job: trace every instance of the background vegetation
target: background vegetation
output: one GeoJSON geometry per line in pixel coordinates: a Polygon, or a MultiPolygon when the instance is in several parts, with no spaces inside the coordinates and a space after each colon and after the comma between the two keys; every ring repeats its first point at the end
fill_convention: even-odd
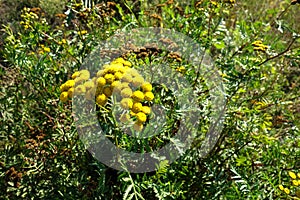
{"type": "Polygon", "coordinates": [[[38,0],[22,1],[13,1],[0,0],[0,19],[1,23],[0,58],[0,138],[0,199],[245,199],[300,199],[300,173],[300,131],[300,100],[299,96],[300,84],[300,46],[299,32],[300,28],[299,1],[272,1],[268,0],[222,1],[203,0],[199,1],[122,1],[100,2],[90,9],[75,1],[38,0]],[[209,52],[222,76],[227,96],[227,106],[224,127],[221,137],[212,152],[206,158],[199,158],[196,145],[175,163],[162,165],[160,169],[153,173],[137,174],[115,171],[98,162],[87,152],[78,138],[71,111],[71,102],[65,103],[59,102],[59,86],[67,80],[81,65],[84,59],[100,41],[104,40],[122,28],[150,27],[149,26],[168,28],[178,31],[192,38],[200,44],[209,52]],[[252,44],[256,41],[261,41],[264,46],[252,44]]]}

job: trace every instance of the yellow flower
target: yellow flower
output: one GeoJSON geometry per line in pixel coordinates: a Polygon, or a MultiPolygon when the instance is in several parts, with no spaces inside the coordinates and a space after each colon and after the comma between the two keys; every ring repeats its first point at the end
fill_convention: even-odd
{"type": "Polygon", "coordinates": [[[113,90],[116,86],[117,87],[122,83],[119,81],[115,81],[113,82],[112,82],[111,87],[113,90]]]}
{"type": "Polygon", "coordinates": [[[68,92],[62,92],[60,96],[60,100],[63,102],[66,102],[68,99],[68,92]]]}
{"type": "Polygon", "coordinates": [[[109,68],[111,72],[115,73],[118,72],[122,67],[123,69],[123,64],[119,63],[115,63],[111,64],[109,68]]]}
{"type": "Polygon", "coordinates": [[[110,97],[112,94],[112,89],[111,91],[110,87],[106,87],[103,89],[103,93],[108,97],[110,97]]]}
{"type": "Polygon", "coordinates": [[[63,92],[66,91],[75,86],[75,81],[73,80],[69,80],[67,81],[63,84],[60,86],[60,90],[63,92]]]}
{"type": "Polygon", "coordinates": [[[84,83],[84,87],[85,86],[87,90],[94,88],[94,82],[90,81],[88,81],[84,83]]]}
{"type": "Polygon", "coordinates": [[[128,82],[128,83],[132,82],[132,76],[129,74],[127,73],[123,75],[122,80],[124,82],[128,82]]]}
{"type": "Polygon", "coordinates": [[[86,80],[82,77],[80,76],[74,79],[75,83],[76,85],[77,83],[77,85],[82,83],[86,80]]]}
{"type": "Polygon", "coordinates": [[[143,92],[139,91],[135,91],[132,96],[132,97],[135,101],[140,102],[144,100],[144,96],[143,92]]]}
{"type": "Polygon", "coordinates": [[[126,67],[123,67],[119,68],[118,72],[122,73],[123,75],[127,70],[127,68],[126,67]]]}
{"type": "Polygon", "coordinates": [[[122,63],[126,66],[131,67],[132,65],[132,63],[128,61],[125,61],[122,63]]]}
{"type": "Polygon", "coordinates": [[[138,122],[137,122],[133,125],[133,129],[136,131],[142,131],[143,127],[143,124],[142,124],[138,122]]]}
{"type": "Polygon", "coordinates": [[[115,79],[118,80],[122,79],[123,75],[121,72],[116,72],[114,75],[115,79]]]}
{"type": "Polygon", "coordinates": [[[96,103],[100,106],[104,106],[105,105],[107,101],[107,96],[106,98],[105,94],[101,94],[99,95],[98,95],[96,99],[96,103]]]}
{"type": "Polygon", "coordinates": [[[130,116],[127,114],[122,114],[120,117],[120,121],[123,123],[125,123],[129,121],[130,120],[130,116]]]}
{"type": "Polygon", "coordinates": [[[73,97],[74,89],[73,87],[69,89],[68,92],[68,97],[71,98],[73,97]]]}
{"type": "Polygon", "coordinates": [[[284,188],[284,192],[287,194],[290,194],[290,190],[288,188],[284,188]]]}
{"type": "Polygon", "coordinates": [[[87,70],[81,70],[80,73],[80,77],[84,79],[84,80],[88,80],[90,77],[90,72],[87,70]]]}
{"type": "Polygon", "coordinates": [[[81,95],[85,93],[86,92],[86,88],[82,85],[78,85],[75,89],[75,91],[74,91],[76,95],[81,95]]]}
{"type": "Polygon", "coordinates": [[[289,176],[293,179],[296,179],[297,177],[295,173],[291,171],[288,172],[289,176]]]}
{"type": "Polygon", "coordinates": [[[131,109],[133,105],[133,102],[131,98],[123,98],[120,103],[121,107],[124,109],[131,109]]]}
{"type": "Polygon", "coordinates": [[[118,63],[122,63],[122,64],[126,61],[121,57],[119,58],[118,58],[111,62],[113,64],[118,63]]]}
{"type": "Polygon", "coordinates": [[[68,87],[67,87],[65,83],[60,86],[60,91],[63,92],[68,90],[70,88],[68,87]]]}
{"type": "Polygon", "coordinates": [[[143,106],[142,105],[141,103],[137,102],[135,102],[132,107],[132,111],[135,113],[137,113],[141,111],[142,111],[143,106]]]}
{"type": "Polygon", "coordinates": [[[116,68],[114,66],[110,65],[108,65],[110,66],[106,68],[105,72],[113,74],[116,72],[116,68]]]}
{"type": "Polygon", "coordinates": [[[279,185],[279,189],[283,191],[284,189],[283,185],[279,185]]]}
{"type": "Polygon", "coordinates": [[[142,112],[146,114],[150,114],[151,112],[151,108],[147,106],[143,106],[142,108],[142,112]]]}
{"type": "Polygon", "coordinates": [[[125,98],[131,97],[132,93],[132,90],[128,87],[123,89],[122,88],[121,95],[124,99],[125,98]]]}
{"type": "Polygon", "coordinates": [[[45,47],[42,49],[46,52],[50,52],[50,48],[49,47],[45,47]]]}
{"type": "Polygon", "coordinates": [[[144,96],[145,100],[150,101],[152,101],[154,98],[154,94],[151,92],[147,92],[143,95],[146,95],[144,96]]]}
{"type": "Polygon", "coordinates": [[[128,88],[129,88],[129,84],[124,82],[122,84],[121,81],[119,85],[118,83],[118,85],[114,87],[114,92],[118,93],[122,91],[123,89],[128,88]]]}
{"type": "Polygon", "coordinates": [[[130,116],[134,117],[134,115],[135,117],[137,113],[136,113],[132,111],[130,111],[130,116]]]}
{"type": "Polygon", "coordinates": [[[66,87],[70,88],[75,86],[75,81],[73,80],[68,80],[68,82],[67,80],[65,84],[66,86],[66,87]]]}
{"type": "Polygon", "coordinates": [[[258,41],[255,41],[251,44],[254,46],[259,46],[263,43],[262,42],[261,40],[256,40],[258,41]]]}
{"type": "Polygon", "coordinates": [[[139,77],[140,76],[139,72],[135,69],[132,69],[130,68],[127,73],[131,75],[133,77],[139,77]]]}
{"type": "Polygon", "coordinates": [[[144,81],[143,77],[139,76],[136,77],[132,79],[132,83],[134,87],[137,87],[141,86],[144,82],[144,81]]]}
{"type": "Polygon", "coordinates": [[[253,47],[254,45],[254,50],[256,51],[260,51],[265,52],[268,48],[269,47],[265,45],[261,42],[263,41],[257,40],[259,41],[254,41],[252,44],[253,47]]]}
{"type": "Polygon", "coordinates": [[[79,70],[78,72],[77,70],[76,73],[75,71],[71,77],[73,78],[71,79],[73,79],[77,78],[80,74],[79,70]]]}
{"type": "Polygon", "coordinates": [[[256,51],[260,51],[265,52],[267,50],[265,48],[260,46],[261,47],[254,47],[255,52],[256,51]]]}
{"type": "Polygon", "coordinates": [[[147,117],[144,113],[140,112],[136,114],[136,115],[138,122],[142,123],[146,122],[147,118],[147,117]]]}
{"type": "Polygon", "coordinates": [[[96,75],[97,77],[101,77],[101,76],[105,75],[105,74],[104,70],[99,70],[96,75]]]}
{"type": "Polygon", "coordinates": [[[177,71],[181,73],[185,73],[186,70],[184,66],[179,66],[181,67],[176,68],[176,72],[177,71]]]}
{"type": "Polygon", "coordinates": [[[110,74],[107,74],[103,77],[107,80],[105,81],[110,84],[111,83],[114,81],[114,75],[110,74]]]}
{"type": "Polygon", "coordinates": [[[146,82],[142,84],[141,88],[143,92],[150,92],[152,89],[152,85],[148,82],[146,82]]]}
{"type": "Polygon", "coordinates": [[[83,35],[87,34],[87,30],[84,30],[76,32],[79,34],[77,35],[83,35]]]}
{"type": "Polygon", "coordinates": [[[300,179],[300,173],[297,173],[298,178],[300,179]]]}
{"type": "Polygon", "coordinates": [[[292,180],[293,185],[298,186],[299,184],[297,180],[292,180]]]}
{"type": "Polygon", "coordinates": [[[88,70],[84,69],[82,70],[80,70],[80,74],[82,75],[83,74],[90,74],[88,70]]]}
{"type": "Polygon", "coordinates": [[[104,64],[103,67],[105,75],[107,72],[108,74],[108,69],[109,71],[110,65],[108,64],[104,64]]]}
{"type": "Polygon", "coordinates": [[[123,69],[124,73],[132,68],[129,68],[131,67],[126,66],[124,66],[123,69]]]}
{"type": "Polygon", "coordinates": [[[106,84],[106,79],[102,77],[100,77],[95,81],[97,82],[97,86],[101,88],[106,84]]]}

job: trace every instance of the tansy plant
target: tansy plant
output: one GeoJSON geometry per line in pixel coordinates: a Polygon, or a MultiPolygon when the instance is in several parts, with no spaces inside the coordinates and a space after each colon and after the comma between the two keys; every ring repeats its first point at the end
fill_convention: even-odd
{"type": "Polygon", "coordinates": [[[134,69],[129,61],[126,61],[122,58],[117,58],[109,64],[103,66],[103,69],[99,70],[93,78],[88,70],[83,70],[75,72],[71,77],[71,79],[67,81],[60,86],[60,99],[63,103],[70,99],[75,95],[84,96],[84,100],[90,101],[94,100],[99,108],[102,109],[109,110],[108,102],[112,100],[114,93],[116,100],[120,101],[120,106],[124,111],[120,118],[121,123],[126,123],[132,119],[135,122],[133,126],[134,130],[141,131],[151,112],[151,108],[149,106],[154,98],[154,94],[152,92],[152,84],[145,81],[143,77],[134,69]]]}
{"type": "Polygon", "coordinates": [[[261,40],[256,40],[258,41],[254,41],[252,44],[254,50],[257,51],[266,52],[266,51],[268,48],[268,46],[264,45],[261,40]]]}
{"type": "Polygon", "coordinates": [[[294,198],[299,199],[300,197],[300,173],[296,173],[292,171],[289,171],[288,173],[290,178],[291,178],[290,182],[285,184],[281,184],[278,186],[279,190],[280,190],[287,195],[294,198]]]}

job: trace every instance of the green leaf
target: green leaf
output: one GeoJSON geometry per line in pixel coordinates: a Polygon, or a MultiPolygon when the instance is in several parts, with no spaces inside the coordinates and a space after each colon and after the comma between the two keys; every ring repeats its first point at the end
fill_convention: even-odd
{"type": "MultiPolygon", "coordinates": [[[[130,198],[127,198],[129,193],[132,189],[133,188],[133,184],[129,185],[125,191],[124,196],[123,196],[123,200],[126,200],[130,198]]],[[[131,198],[130,199],[131,199],[131,198]]]]}
{"type": "Polygon", "coordinates": [[[218,49],[222,49],[226,47],[225,43],[223,42],[225,41],[218,41],[214,43],[214,46],[218,49]]]}
{"type": "Polygon", "coordinates": [[[241,156],[240,157],[236,159],[236,163],[238,163],[235,165],[240,166],[244,166],[246,161],[247,161],[247,157],[241,156]]]}

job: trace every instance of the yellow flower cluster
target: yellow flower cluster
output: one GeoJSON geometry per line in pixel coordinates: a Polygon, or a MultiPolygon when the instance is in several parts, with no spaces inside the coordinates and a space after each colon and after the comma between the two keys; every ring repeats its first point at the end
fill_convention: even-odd
{"type": "Polygon", "coordinates": [[[181,67],[177,67],[176,70],[178,72],[184,74],[186,72],[186,68],[183,66],[179,66],[181,67]]]}
{"type": "Polygon", "coordinates": [[[127,111],[131,114],[123,114],[120,119],[121,122],[127,122],[131,118],[135,119],[134,129],[140,132],[143,128],[143,124],[147,121],[148,116],[151,112],[151,108],[146,105],[154,99],[154,95],[152,92],[152,84],[145,81],[143,77],[138,72],[138,71],[132,68],[132,64],[128,61],[126,61],[122,58],[117,58],[109,64],[103,66],[103,68],[97,72],[95,77],[91,78],[88,70],[83,70],[75,72],[72,76],[71,79],[62,84],[60,88],[61,92],[60,99],[63,103],[73,96],[74,92],[77,95],[84,95],[87,100],[93,100],[94,97],[98,106],[105,106],[108,100],[114,93],[121,97],[120,106],[127,111]]]}
{"type": "MultiPolygon", "coordinates": [[[[292,180],[291,181],[293,186],[300,186],[300,173],[295,174],[294,172],[290,171],[288,173],[292,180]]],[[[284,185],[280,185],[278,186],[280,190],[285,192],[288,196],[289,195],[291,191],[290,190],[289,188],[282,186],[284,185]]],[[[296,193],[297,197],[299,195],[300,198],[300,195],[296,193]]]]}
{"type": "Polygon", "coordinates": [[[284,188],[284,186],[283,185],[279,185],[279,188],[282,192],[283,190],[286,194],[290,194],[290,192],[289,188],[284,188]]]}
{"type": "Polygon", "coordinates": [[[23,8],[21,16],[22,20],[20,23],[20,25],[21,25],[26,29],[24,30],[31,28],[32,30],[32,20],[37,19],[40,17],[35,13],[30,10],[30,8],[25,8],[27,7],[23,8]]]}
{"type": "Polygon", "coordinates": [[[261,42],[263,41],[258,40],[256,42],[255,40],[252,44],[253,47],[254,45],[254,50],[256,51],[260,51],[265,52],[268,48],[269,47],[265,45],[261,42]]]}
{"type": "Polygon", "coordinates": [[[77,35],[84,35],[88,33],[87,30],[84,30],[76,32],[79,34],[77,35]]]}
{"type": "MultiPolygon", "coordinates": [[[[104,65],[103,69],[98,71],[95,78],[94,77],[94,82],[97,87],[96,88],[96,103],[101,106],[105,105],[109,97],[111,97],[113,93],[115,90],[115,88],[120,87],[121,83],[121,79],[125,71],[125,69],[129,69],[131,65],[132,64],[128,62],[121,58],[118,58],[112,62],[108,65],[104,65]]],[[[129,92],[131,91],[126,91],[129,92]]]]}
{"type": "Polygon", "coordinates": [[[40,48],[38,52],[41,54],[49,53],[51,50],[49,47],[46,47],[42,44],[39,45],[40,48]]]}
{"type": "Polygon", "coordinates": [[[59,41],[58,42],[59,45],[66,44],[67,43],[66,39],[61,39],[63,40],[59,41]]]}
{"type": "Polygon", "coordinates": [[[90,74],[88,70],[83,70],[76,72],[72,75],[72,79],[67,81],[60,86],[61,96],[60,94],[60,99],[62,102],[66,102],[70,97],[71,99],[74,93],[75,93],[79,95],[84,95],[93,87],[88,87],[90,81],[88,81],[90,77],[90,74]],[[84,81],[84,84],[80,84],[83,83],[84,81]]]}
{"type": "Polygon", "coordinates": [[[154,95],[152,92],[152,84],[146,82],[136,69],[131,68],[132,64],[120,58],[112,62],[110,65],[104,66],[104,69],[97,72],[97,76],[98,86],[107,87],[110,89],[109,94],[114,93],[119,94],[121,98],[120,105],[123,109],[128,110],[130,114],[124,114],[120,116],[120,121],[124,123],[128,121],[132,118],[136,119],[135,123],[133,127],[136,131],[140,131],[143,129],[143,125],[147,120],[148,115],[151,113],[151,108],[146,104],[154,99],[154,95]],[[132,88],[138,88],[135,90],[132,88]]]}

